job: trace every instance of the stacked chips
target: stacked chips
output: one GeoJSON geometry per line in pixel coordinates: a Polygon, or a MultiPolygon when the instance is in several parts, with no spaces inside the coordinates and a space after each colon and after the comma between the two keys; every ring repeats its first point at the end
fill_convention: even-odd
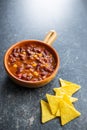
{"type": "Polygon", "coordinates": [[[61,86],[62,87],[56,88],[53,89],[55,93],[55,95],[46,94],[47,100],[47,102],[43,100],[41,100],[42,117],[42,123],[44,123],[50,120],[58,117],[61,118],[61,125],[65,125],[66,124],[72,120],[80,116],[82,114],[78,111],[77,111],[73,104],[73,102],[77,101],[78,99],[74,97],[72,97],[73,94],[78,91],[81,87],[78,85],[74,83],[61,79],[59,79],[60,81],[61,86]]]}

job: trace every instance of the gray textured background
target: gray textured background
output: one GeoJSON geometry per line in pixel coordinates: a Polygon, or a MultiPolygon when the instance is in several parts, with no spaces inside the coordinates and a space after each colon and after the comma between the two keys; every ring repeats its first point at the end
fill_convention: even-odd
{"type": "Polygon", "coordinates": [[[0,130],[87,130],[87,0],[60,0],[62,1],[57,0],[51,1],[53,0],[46,0],[42,1],[38,0],[0,0],[0,130]],[[8,77],[4,69],[3,64],[3,57],[6,50],[13,44],[18,41],[26,39],[36,39],[43,40],[47,32],[52,29],[56,30],[58,34],[58,39],[54,42],[53,46],[59,54],[61,62],[60,63],[60,68],[58,73],[56,77],[52,82],[45,86],[41,88],[37,89],[32,89],[24,88],[20,87],[11,81],[8,77]],[[52,94],[52,88],[59,86],[58,78],[62,78],[80,84],[82,88],[74,96],[80,99],[75,103],[75,107],[81,112],[81,116],[66,125],[62,127],[59,119],[55,119],[44,124],[41,124],[40,100],[45,98],[46,93],[52,94]]]}

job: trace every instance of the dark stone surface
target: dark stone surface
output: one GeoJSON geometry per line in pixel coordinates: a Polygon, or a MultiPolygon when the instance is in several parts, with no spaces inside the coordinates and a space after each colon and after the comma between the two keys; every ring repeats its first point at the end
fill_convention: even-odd
{"type": "Polygon", "coordinates": [[[67,0],[63,1],[53,0],[55,1],[46,0],[42,1],[38,0],[0,0],[0,130],[58,130],[87,130],[87,0],[67,0]],[[3,64],[3,57],[6,50],[13,44],[18,41],[26,39],[36,39],[43,40],[46,33],[51,29],[55,29],[59,36],[55,42],[53,46],[60,55],[61,62],[59,72],[56,77],[52,82],[45,86],[41,88],[37,89],[32,89],[24,88],[20,87],[11,81],[8,77],[4,69],[3,64]],[[55,119],[44,124],[41,124],[40,100],[45,98],[45,93],[53,93],[51,88],[59,87],[58,78],[62,78],[80,84],[82,88],[74,96],[80,99],[75,104],[76,108],[81,112],[81,116],[66,125],[62,127],[59,119],[55,119]]]}

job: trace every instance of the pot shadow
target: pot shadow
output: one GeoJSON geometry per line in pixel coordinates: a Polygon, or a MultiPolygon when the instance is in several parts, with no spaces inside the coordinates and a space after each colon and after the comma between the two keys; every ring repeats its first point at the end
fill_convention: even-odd
{"type": "Polygon", "coordinates": [[[38,88],[29,88],[20,86],[12,81],[9,77],[5,77],[5,78],[2,84],[1,89],[1,93],[2,97],[10,97],[8,96],[21,97],[19,98],[23,97],[24,97],[24,98],[29,96],[30,95],[35,98],[36,97],[37,98],[41,98],[45,97],[45,95],[48,91],[48,93],[52,90],[50,88],[54,83],[55,85],[55,80],[52,81],[48,84],[42,87],[38,88]]]}
{"type": "Polygon", "coordinates": [[[7,94],[5,93],[11,94],[9,93],[14,94],[18,94],[16,93],[21,94],[22,94],[27,91],[30,92],[28,91],[33,91],[31,89],[22,87],[13,82],[9,77],[6,77],[4,80],[4,84],[3,82],[2,87],[1,91],[3,91],[1,93],[5,94],[3,93],[7,94]]]}

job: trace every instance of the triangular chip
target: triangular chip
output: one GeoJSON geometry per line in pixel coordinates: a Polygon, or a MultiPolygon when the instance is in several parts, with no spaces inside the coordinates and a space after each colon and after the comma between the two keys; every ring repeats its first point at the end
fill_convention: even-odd
{"type": "Polygon", "coordinates": [[[80,89],[80,86],[74,83],[61,79],[60,78],[61,87],[57,88],[55,88],[53,89],[55,93],[55,95],[46,94],[46,95],[48,102],[48,103],[42,100],[41,100],[42,116],[42,123],[44,123],[51,120],[52,119],[57,118],[55,117],[60,117],[61,119],[61,124],[63,125],[67,124],[67,123],[81,115],[81,113],[75,109],[74,105],[72,103],[78,100],[77,98],[71,97],[72,95],[80,89]]]}
{"type": "Polygon", "coordinates": [[[63,90],[67,93],[69,93],[67,94],[71,96],[80,89],[80,86],[78,85],[71,85],[69,86],[62,86],[63,90]]]}
{"type": "Polygon", "coordinates": [[[80,89],[80,86],[78,85],[72,85],[72,84],[69,86],[63,86],[60,88],[56,88],[52,89],[56,92],[56,95],[62,96],[60,95],[66,93],[66,94],[70,96],[71,96],[80,89]]]}
{"type": "MultiPolygon", "coordinates": [[[[72,101],[71,103],[70,97],[65,94],[62,96],[62,99],[68,104],[72,106],[73,106],[72,101]]],[[[56,114],[56,116],[60,116],[60,106],[56,114]]]]}
{"type": "Polygon", "coordinates": [[[59,107],[56,113],[56,116],[59,117],[60,117],[60,109],[59,107]]]}
{"type": "Polygon", "coordinates": [[[61,86],[64,90],[65,91],[71,96],[73,94],[78,91],[81,87],[80,85],[73,83],[69,81],[64,80],[60,78],[59,81],[60,79],[61,86]]]}
{"type": "MultiPolygon", "coordinates": [[[[53,88],[53,89],[56,94],[56,96],[60,96],[65,94],[66,93],[65,89],[64,91],[62,87],[58,88],[53,88]]],[[[68,93],[67,92],[67,94],[68,94],[68,93]]]]}
{"type": "Polygon", "coordinates": [[[68,86],[66,85],[70,86],[71,84],[76,85],[78,85],[74,83],[66,80],[64,80],[60,78],[59,79],[61,86],[68,86]]]}
{"type": "Polygon", "coordinates": [[[73,106],[72,101],[71,103],[70,97],[65,94],[64,95],[62,99],[68,104],[72,106],[73,106]]]}
{"type": "Polygon", "coordinates": [[[42,100],[41,99],[41,103],[42,115],[42,123],[44,123],[50,120],[55,118],[56,116],[51,114],[50,107],[49,109],[49,104],[46,102],[42,100]]]}
{"type": "Polygon", "coordinates": [[[75,109],[75,108],[68,104],[64,101],[62,101],[64,100],[60,101],[60,108],[61,120],[61,124],[64,125],[74,119],[81,115],[82,114],[75,109]]]}
{"type": "Polygon", "coordinates": [[[60,78],[59,79],[61,86],[65,86],[68,85],[73,84],[73,83],[66,80],[64,80],[60,78]]]}
{"type": "Polygon", "coordinates": [[[48,94],[46,94],[47,99],[51,110],[51,112],[54,116],[55,115],[59,108],[59,102],[61,99],[61,97],[55,96],[48,94]]]}
{"type": "Polygon", "coordinates": [[[54,88],[53,90],[55,91],[57,96],[60,96],[66,94],[70,96],[72,96],[72,91],[70,87],[71,86],[65,86],[58,88],[54,88]],[[64,88],[63,89],[63,87],[64,87],[64,88]],[[68,90],[68,88],[69,88],[69,89],[68,90]]]}
{"type": "Polygon", "coordinates": [[[55,91],[57,97],[58,96],[64,96],[62,95],[67,94],[70,98],[71,102],[74,102],[78,100],[77,98],[71,97],[71,92],[69,92],[65,90],[61,87],[60,88],[56,88],[52,89],[55,91]]]}
{"type": "Polygon", "coordinates": [[[71,102],[75,102],[78,101],[78,98],[72,97],[70,97],[71,102]]]}

